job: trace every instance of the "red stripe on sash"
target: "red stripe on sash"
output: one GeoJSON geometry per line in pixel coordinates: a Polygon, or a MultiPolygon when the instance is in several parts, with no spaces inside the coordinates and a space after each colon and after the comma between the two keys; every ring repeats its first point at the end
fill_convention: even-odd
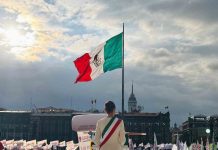
{"type": "Polygon", "coordinates": [[[117,128],[121,122],[122,120],[119,119],[111,130],[107,136],[104,141],[102,141],[101,145],[100,143],[100,148],[108,141],[117,128]]]}

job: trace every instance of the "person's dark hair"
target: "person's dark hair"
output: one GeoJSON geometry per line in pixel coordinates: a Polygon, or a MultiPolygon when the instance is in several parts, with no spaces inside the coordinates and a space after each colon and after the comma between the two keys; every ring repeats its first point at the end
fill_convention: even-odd
{"type": "Polygon", "coordinates": [[[111,101],[107,101],[105,104],[105,111],[108,113],[112,113],[115,108],[116,108],[114,103],[111,101]]]}

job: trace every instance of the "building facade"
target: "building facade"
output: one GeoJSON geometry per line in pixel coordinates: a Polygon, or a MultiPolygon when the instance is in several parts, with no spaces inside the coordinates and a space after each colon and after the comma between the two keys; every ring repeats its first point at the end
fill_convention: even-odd
{"type": "Polygon", "coordinates": [[[17,140],[23,139],[28,140],[36,139],[37,140],[42,140],[47,139],[48,141],[57,140],[63,141],[64,140],[66,141],[74,139],[77,142],[77,138],[75,132],[72,131],[71,126],[71,120],[74,115],[79,115],[73,113],[68,110],[64,111],[64,109],[53,109],[52,107],[48,107],[48,109],[44,108],[39,110],[41,111],[40,112],[36,110],[35,112],[25,111],[0,111],[0,140],[6,139],[8,140],[12,139],[17,140]]]}
{"type": "Polygon", "coordinates": [[[29,126],[31,116],[31,112],[25,111],[1,111],[0,114],[0,140],[3,139],[31,139],[31,134],[29,126]]]}
{"type": "Polygon", "coordinates": [[[128,113],[124,115],[124,118],[125,128],[127,132],[133,132],[146,133],[146,136],[137,136],[129,137],[133,139],[134,143],[136,143],[138,144],[143,142],[145,144],[154,142],[154,132],[156,135],[158,144],[159,143],[169,143],[171,139],[170,134],[170,114],[169,112],[165,113],[160,113],[128,113]]]}
{"type": "Polygon", "coordinates": [[[218,142],[218,115],[213,115],[209,117],[209,124],[210,134],[209,138],[211,142],[213,139],[212,139],[214,135],[214,141],[217,142],[218,142]]]}
{"type": "MultiPolygon", "coordinates": [[[[39,111],[29,112],[31,111],[0,111],[0,140],[7,139],[7,140],[11,139],[18,140],[22,139],[27,140],[31,140],[35,139],[38,140],[42,140],[46,139],[49,141],[57,140],[64,141],[72,140],[77,142],[77,136],[76,132],[72,131],[71,124],[71,120],[73,116],[87,113],[73,112],[69,112],[69,110],[65,111],[58,109],[53,109],[52,107],[48,107],[48,109],[44,108],[39,111]],[[54,110],[58,110],[57,112],[54,110]]],[[[146,136],[137,136],[131,137],[135,143],[139,144],[140,143],[153,143],[154,131],[157,137],[158,143],[166,142],[170,142],[170,116],[169,112],[165,113],[141,113],[135,112],[133,113],[126,113],[124,116],[124,120],[125,128],[127,132],[135,132],[146,133],[146,136]]]]}
{"type": "Polygon", "coordinates": [[[31,115],[30,124],[30,129],[32,132],[32,139],[41,140],[47,139],[49,141],[57,140],[63,141],[63,140],[67,141],[72,139],[72,133],[71,124],[72,114],[70,113],[35,113],[31,115]]]}
{"type": "Polygon", "coordinates": [[[197,141],[200,142],[201,140],[202,139],[205,145],[207,138],[208,138],[211,143],[213,140],[213,134],[214,136],[214,141],[217,142],[218,140],[218,117],[217,115],[209,116],[201,115],[198,115],[194,116],[188,117],[188,120],[183,123],[182,126],[182,134],[180,138],[182,141],[186,141],[188,145],[194,142],[197,143],[197,141]],[[210,133],[208,133],[207,134],[206,129],[208,130],[209,128],[210,133]]]}

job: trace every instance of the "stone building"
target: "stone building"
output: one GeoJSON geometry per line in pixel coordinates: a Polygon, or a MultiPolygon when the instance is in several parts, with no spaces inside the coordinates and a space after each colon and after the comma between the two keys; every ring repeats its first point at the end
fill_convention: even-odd
{"type": "MultiPolygon", "coordinates": [[[[76,132],[72,131],[71,126],[71,120],[73,116],[82,114],[86,114],[88,113],[76,112],[72,112],[68,110],[64,111],[64,109],[56,109],[52,107],[48,107],[47,109],[45,108],[33,112],[27,111],[0,111],[0,140],[7,139],[7,140],[12,139],[17,140],[22,139],[26,140],[30,140],[34,139],[39,140],[47,139],[48,141],[57,140],[64,141],[73,140],[77,143],[77,136],[76,132]]],[[[137,136],[131,137],[135,143],[139,143],[143,142],[146,143],[148,142],[153,143],[153,136],[155,131],[157,137],[158,143],[166,142],[170,142],[170,116],[169,112],[165,113],[143,113],[135,112],[133,113],[126,113],[124,116],[124,121],[125,127],[127,132],[137,132],[146,133],[146,136],[137,136]]]]}
{"type": "Polygon", "coordinates": [[[183,122],[182,127],[182,134],[180,139],[187,142],[189,144],[195,142],[196,144],[197,140],[199,143],[201,140],[202,139],[205,145],[207,137],[211,143],[212,142],[214,136],[214,141],[217,142],[218,140],[218,115],[207,116],[203,115],[199,114],[201,115],[190,116],[187,121],[183,122]],[[207,134],[206,129],[210,131],[210,133],[208,133],[207,134]]]}
{"type": "Polygon", "coordinates": [[[46,139],[49,141],[58,140],[56,139],[63,141],[61,140],[65,140],[67,141],[72,139],[72,133],[71,124],[72,114],[70,113],[33,113],[32,115],[31,113],[30,125],[30,129],[32,132],[32,139],[42,140],[46,139]]]}
{"type": "Polygon", "coordinates": [[[160,113],[128,113],[124,115],[124,119],[126,131],[129,132],[135,132],[146,133],[146,136],[135,136],[130,138],[132,138],[134,142],[138,144],[143,142],[145,144],[149,143],[153,143],[154,137],[154,132],[156,135],[158,144],[159,143],[169,143],[171,139],[170,134],[170,112],[164,113],[158,112],[160,113]]]}
{"type": "Polygon", "coordinates": [[[30,139],[31,137],[30,127],[29,125],[31,117],[31,112],[29,111],[0,111],[0,140],[3,139],[30,139]]]}

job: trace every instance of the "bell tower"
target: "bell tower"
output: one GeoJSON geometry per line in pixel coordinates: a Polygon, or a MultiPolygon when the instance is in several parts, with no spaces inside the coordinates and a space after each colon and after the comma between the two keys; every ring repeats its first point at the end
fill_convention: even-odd
{"type": "Polygon", "coordinates": [[[136,111],[137,107],[137,101],[134,94],[133,81],[132,83],[132,89],[128,102],[128,112],[132,112],[136,111]]]}

